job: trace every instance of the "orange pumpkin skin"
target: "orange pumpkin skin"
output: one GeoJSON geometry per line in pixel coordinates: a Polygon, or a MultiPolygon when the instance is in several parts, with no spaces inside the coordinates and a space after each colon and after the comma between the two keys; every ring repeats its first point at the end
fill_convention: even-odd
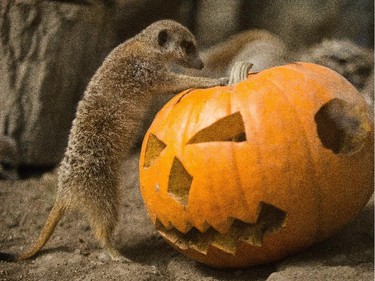
{"type": "Polygon", "coordinates": [[[331,236],[356,216],[369,199],[373,191],[373,121],[365,102],[353,86],[341,76],[328,68],[308,63],[296,63],[262,71],[235,85],[184,91],[173,98],[158,114],[145,136],[140,159],[140,178],[141,192],[148,211],[160,234],[178,250],[199,261],[217,267],[243,267],[275,261],[331,236]],[[326,147],[318,133],[317,113],[334,99],[364,111],[367,131],[360,149],[347,153],[338,152],[326,147]],[[215,237],[215,242],[209,242],[215,237]]]}

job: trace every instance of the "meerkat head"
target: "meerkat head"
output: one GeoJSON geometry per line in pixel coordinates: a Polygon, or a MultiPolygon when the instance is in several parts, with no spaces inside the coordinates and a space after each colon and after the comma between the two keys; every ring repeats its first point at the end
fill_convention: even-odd
{"type": "Polygon", "coordinates": [[[151,41],[154,51],[159,53],[171,63],[175,63],[188,68],[202,69],[204,65],[198,54],[197,43],[194,36],[187,28],[176,22],[171,20],[161,20],[152,24],[139,34],[139,40],[144,40],[149,44],[151,41]]]}

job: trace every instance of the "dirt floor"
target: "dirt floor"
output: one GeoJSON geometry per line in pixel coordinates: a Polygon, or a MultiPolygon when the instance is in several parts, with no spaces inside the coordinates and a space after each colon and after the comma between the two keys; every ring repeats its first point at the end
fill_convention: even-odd
{"type": "MultiPolygon", "coordinates": [[[[218,270],[198,263],[183,256],[170,247],[155,231],[143,205],[138,185],[138,167],[137,154],[126,162],[124,170],[125,177],[123,187],[125,201],[122,207],[120,222],[116,234],[116,244],[123,254],[134,262],[130,263],[112,262],[100,249],[90,230],[89,226],[79,213],[71,213],[64,217],[49,242],[36,258],[28,261],[12,263],[0,261],[0,280],[128,280],[202,280],[206,281],[219,280],[325,280],[374,280],[374,204],[372,199],[362,211],[358,217],[335,236],[326,241],[316,245],[295,256],[287,258],[275,264],[259,266],[243,270],[218,270]]],[[[56,189],[56,174],[47,173],[40,177],[12,182],[0,181],[0,252],[19,253],[35,239],[41,228],[53,203],[56,189]]]]}

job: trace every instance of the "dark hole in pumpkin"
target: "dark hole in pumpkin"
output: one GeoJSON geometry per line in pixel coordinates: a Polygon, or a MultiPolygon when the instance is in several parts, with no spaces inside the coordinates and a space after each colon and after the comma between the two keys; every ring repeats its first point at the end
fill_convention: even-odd
{"type": "Polygon", "coordinates": [[[167,145],[163,142],[153,134],[150,134],[147,143],[144,160],[144,168],[146,168],[152,165],[153,163],[159,156],[166,146],[167,145]]]}
{"type": "Polygon", "coordinates": [[[193,227],[185,233],[180,232],[174,228],[166,228],[160,221],[156,220],[156,228],[165,238],[173,243],[178,247],[183,250],[191,248],[203,254],[207,254],[209,246],[212,246],[220,249],[230,254],[235,254],[237,246],[242,242],[244,242],[254,246],[262,246],[264,235],[276,232],[284,226],[286,217],[286,213],[280,209],[272,205],[261,202],[259,215],[256,223],[247,223],[237,219],[234,219],[227,233],[220,233],[212,227],[208,227],[206,231],[202,233],[197,228],[193,227]]]}
{"type": "Polygon", "coordinates": [[[351,104],[343,100],[335,98],[322,106],[315,116],[315,121],[317,125],[317,129],[318,135],[324,147],[331,150],[336,154],[342,153],[345,154],[351,154],[361,150],[369,133],[371,130],[371,126],[368,114],[368,109],[365,107],[351,104]]]}
{"type": "Polygon", "coordinates": [[[193,178],[186,170],[180,160],[175,157],[174,159],[169,177],[168,188],[168,193],[172,195],[176,200],[185,206],[187,206],[188,202],[189,193],[191,186],[193,178]]]}
{"type": "Polygon", "coordinates": [[[214,123],[207,127],[201,130],[197,133],[189,140],[187,144],[193,144],[207,142],[243,142],[247,140],[245,130],[243,119],[240,112],[235,113],[220,119],[214,123]]]}

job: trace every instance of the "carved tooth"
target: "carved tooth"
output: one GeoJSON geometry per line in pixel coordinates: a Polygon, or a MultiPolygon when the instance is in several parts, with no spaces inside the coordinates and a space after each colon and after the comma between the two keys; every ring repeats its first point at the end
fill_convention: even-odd
{"type": "Polygon", "coordinates": [[[166,225],[158,218],[156,218],[155,222],[155,226],[157,230],[163,229],[167,230],[171,230],[175,228],[169,220],[167,225],[166,225]]]}
{"type": "Polygon", "coordinates": [[[250,228],[246,229],[246,233],[244,233],[244,237],[243,237],[239,239],[251,245],[260,247],[261,245],[262,247],[263,239],[263,232],[261,228],[261,227],[255,225],[254,227],[248,227],[250,228]]]}
{"type": "Polygon", "coordinates": [[[190,223],[186,223],[185,227],[184,225],[182,229],[180,229],[180,232],[183,234],[185,234],[192,230],[194,228],[192,224],[190,223]]]}
{"type": "Polygon", "coordinates": [[[204,233],[205,232],[212,227],[210,225],[207,221],[208,220],[205,220],[201,227],[198,228],[200,232],[204,233]]]}
{"type": "Polygon", "coordinates": [[[224,233],[225,233],[229,232],[233,225],[233,223],[237,220],[233,217],[228,217],[226,224],[226,229],[225,227],[224,233]]]}
{"type": "Polygon", "coordinates": [[[229,235],[223,235],[219,238],[218,236],[216,240],[211,243],[211,246],[215,247],[225,252],[230,254],[235,255],[238,242],[238,241],[234,239],[229,235]]]}

